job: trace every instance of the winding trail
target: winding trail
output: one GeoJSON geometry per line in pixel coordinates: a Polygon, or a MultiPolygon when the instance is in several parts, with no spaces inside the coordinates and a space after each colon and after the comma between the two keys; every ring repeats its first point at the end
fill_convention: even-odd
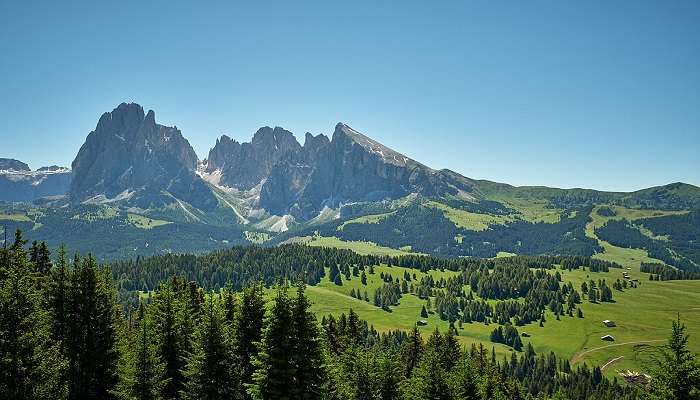
{"type": "Polygon", "coordinates": [[[667,340],[665,339],[655,339],[657,340],[652,340],[636,341],[620,343],[612,344],[591,349],[584,351],[580,351],[575,354],[572,357],[570,361],[571,364],[574,364],[580,361],[585,355],[590,353],[596,351],[612,347],[616,347],[633,344],[641,344],[645,343],[662,342],[667,340]]]}
{"type": "Polygon", "coordinates": [[[603,371],[609,366],[623,359],[624,357],[625,356],[620,356],[615,358],[614,358],[605,363],[602,367],[601,365],[601,371],[603,371]]]}

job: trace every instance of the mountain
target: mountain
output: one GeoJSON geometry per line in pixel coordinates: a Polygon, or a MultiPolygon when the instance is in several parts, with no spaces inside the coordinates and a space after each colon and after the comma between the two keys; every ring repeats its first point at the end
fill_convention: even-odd
{"type": "Polygon", "coordinates": [[[9,170],[21,172],[28,171],[32,171],[27,164],[22,162],[18,160],[6,158],[0,158],[0,170],[9,170]]]}
{"type": "Polygon", "coordinates": [[[0,158],[0,201],[17,202],[30,202],[43,197],[58,196],[65,195],[70,185],[71,179],[71,169],[54,166],[48,167],[42,167],[35,171],[32,171],[27,164],[14,159],[0,158]]]}
{"type": "Polygon", "coordinates": [[[155,122],[155,113],[151,110],[146,115],[140,105],[122,103],[115,109],[102,115],[94,131],[90,132],[72,164],[73,178],[69,193],[72,202],[106,203],[127,200],[133,204],[143,208],[158,206],[181,200],[203,209],[214,209],[218,203],[206,184],[196,174],[198,159],[192,147],[177,128],[160,125],[155,122]]]}
{"type": "Polygon", "coordinates": [[[410,158],[341,122],[336,125],[332,135],[306,133],[302,146],[291,132],[279,127],[258,129],[249,142],[239,142],[223,135],[201,162],[179,129],[157,124],[153,110],[146,113],[139,104],[123,104],[101,116],[94,131],[90,132],[72,164],[72,170],[52,167],[31,171],[25,163],[10,159],[0,159],[0,200],[34,202],[30,204],[0,204],[0,222],[8,221],[26,231],[29,239],[46,240],[53,246],[65,243],[77,249],[99,250],[104,259],[187,251],[205,251],[242,243],[273,244],[299,240],[313,244],[368,248],[382,252],[399,250],[451,257],[494,257],[500,253],[598,256],[612,261],[617,257],[658,262],[686,270],[700,271],[700,188],[681,182],[627,193],[531,186],[518,187],[502,183],[471,179],[448,169],[437,170],[410,158]],[[64,194],[68,196],[45,200],[40,197],[64,194]]]}
{"type": "Polygon", "coordinates": [[[383,145],[340,122],[336,127],[330,142],[324,137],[307,136],[305,146],[276,165],[261,191],[260,206],[273,214],[288,213],[302,219],[312,218],[325,208],[335,208],[342,204],[363,201],[380,201],[400,198],[413,193],[428,197],[452,195],[473,201],[473,181],[448,171],[434,170],[383,145]]]}
{"type": "Polygon", "coordinates": [[[205,171],[209,174],[219,175],[218,184],[242,190],[247,190],[261,183],[269,174],[274,165],[283,157],[301,148],[292,133],[279,127],[272,128],[268,127],[262,127],[254,135],[250,143],[240,143],[224,135],[216,141],[216,145],[210,150],[208,157],[205,161],[205,171]]]}

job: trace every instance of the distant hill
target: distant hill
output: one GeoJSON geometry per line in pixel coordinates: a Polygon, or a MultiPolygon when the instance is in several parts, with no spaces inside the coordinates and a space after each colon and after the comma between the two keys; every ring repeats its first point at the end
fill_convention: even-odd
{"type": "Polygon", "coordinates": [[[331,136],[306,134],[302,146],[291,132],[279,127],[261,127],[249,142],[239,143],[225,135],[216,140],[206,159],[201,161],[179,129],[158,124],[153,111],[145,112],[139,104],[123,104],[103,114],[76,156],[71,169],[52,167],[31,171],[26,164],[8,158],[0,161],[0,207],[0,224],[25,228],[30,238],[48,238],[52,245],[63,243],[81,249],[79,236],[105,239],[97,249],[105,259],[185,251],[203,251],[239,243],[274,244],[302,238],[334,238],[326,243],[373,243],[377,246],[451,257],[472,256],[492,257],[501,252],[524,254],[561,254],[594,255],[603,258],[637,251],[654,261],[686,269],[700,269],[696,213],[700,206],[700,188],[679,182],[628,193],[541,187],[519,187],[483,180],[471,179],[451,170],[435,170],[390,148],[343,123],[337,123],[331,136]],[[626,250],[620,244],[636,232],[645,237],[626,250]]]}

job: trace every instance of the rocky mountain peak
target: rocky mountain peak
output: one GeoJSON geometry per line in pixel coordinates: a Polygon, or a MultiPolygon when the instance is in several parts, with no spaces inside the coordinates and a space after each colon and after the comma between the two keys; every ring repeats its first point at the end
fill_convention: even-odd
{"type": "Polygon", "coordinates": [[[177,128],[160,125],[155,122],[155,114],[152,110],[146,114],[140,105],[133,103],[122,103],[112,111],[102,115],[94,131],[90,132],[72,164],[73,176],[69,195],[73,201],[100,201],[133,200],[146,207],[155,202],[167,202],[167,194],[190,201],[204,208],[211,206],[216,202],[211,193],[202,195],[200,188],[206,186],[194,173],[198,160],[192,147],[177,128]]]}
{"type": "Polygon", "coordinates": [[[319,135],[315,136],[310,133],[308,131],[305,135],[305,141],[303,147],[306,151],[314,152],[321,148],[325,147],[330,145],[330,139],[326,136],[322,134],[317,134],[319,135]]]}
{"type": "Polygon", "coordinates": [[[280,127],[273,128],[266,126],[257,130],[250,142],[239,143],[224,135],[216,143],[209,153],[206,166],[206,173],[220,172],[219,184],[225,186],[232,187],[243,190],[247,190],[257,185],[268,176],[273,166],[281,159],[287,155],[301,148],[299,144],[292,133],[280,127]]]}
{"type": "Polygon", "coordinates": [[[448,193],[456,194],[461,190],[470,190],[459,177],[441,173],[415,161],[367,136],[343,123],[337,123],[330,143],[327,137],[307,134],[303,150],[281,161],[273,170],[261,189],[260,206],[271,213],[280,215],[289,213],[302,220],[315,217],[325,206],[334,208],[343,203],[362,201],[374,201],[399,198],[414,193],[429,196],[435,196],[448,193]]]}

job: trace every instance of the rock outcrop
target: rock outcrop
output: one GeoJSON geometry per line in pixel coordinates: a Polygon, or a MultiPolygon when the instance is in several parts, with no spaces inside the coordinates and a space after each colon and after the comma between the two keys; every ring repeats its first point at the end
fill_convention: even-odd
{"type": "Polygon", "coordinates": [[[210,174],[218,171],[221,177],[219,181],[220,185],[231,187],[241,190],[247,190],[257,185],[268,176],[276,163],[285,156],[296,151],[301,147],[292,133],[281,128],[262,127],[254,135],[251,142],[240,143],[225,135],[218,139],[215,146],[211,149],[205,164],[205,171],[210,174]]]}

